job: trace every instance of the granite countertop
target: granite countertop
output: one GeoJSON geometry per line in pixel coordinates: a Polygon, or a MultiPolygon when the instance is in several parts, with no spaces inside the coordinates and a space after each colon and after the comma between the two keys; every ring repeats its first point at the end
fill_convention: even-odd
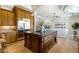
{"type": "Polygon", "coordinates": [[[30,33],[39,35],[43,35],[39,32],[33,32],[27,31],[24,33],[30,33]]]}
{"type": "Polygon", "coordinates": [[[0,30],[0,33],[4,33],[13,32],[17,32],[13,30],[0,30]]]}
{"type": "Polygon", "coordinates": [[[57,31],[46,31],[45,33],[37,32],[32,32],[28,31],[25,33],[31,33],[43,36],[43,37],[47,36],[52,33],[57,31]]]}

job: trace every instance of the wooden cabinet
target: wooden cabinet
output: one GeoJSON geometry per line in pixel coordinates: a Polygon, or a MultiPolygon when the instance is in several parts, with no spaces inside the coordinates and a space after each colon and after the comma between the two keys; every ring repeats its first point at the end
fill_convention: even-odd
{"type": "Polygon", "coordinates": [[[45,33],[45,35],[43,35],[39,33],[40,34],[36,33],[25,33],[25,45],[24,46],[28,48],[32,51],[38,53],[39,52],[43,53],[41,52],[48,52],[51,47],[53,47],[53,46],[56,42],[57,38],[56,40],[56,36],[55,33],[57,32],[52,32],[48,33],[45,33]]]}
{"type": "Polygon", "coordinates": [[[1,15],[2,19],[1,24],[5,26],[7,25],[7,12],[5,10],[1,10],[1,15]]]}
{"type": "Polygon", "coordinates": [[[16,40],[17,37],[16,32],[8,32],[4,34],[5,38],[7,41],[7,43],[15,42],[17,39],[16,40]]]}
{"type": "Polygon", "coordinates": [[[17,37],[16,32],[9,33],[11,34],[10,40],[11,38],[11,42],[15,42],[17,39],[17,37]]]}
{"type": "Polygon", "coordinates": [[[26,34],[27,41],[26,39],[25,43],[26,41],[26,45],[30,50],[31,48],[31,35],[30,34],[26,34]]]}
{"type": "Polygon", "coordinates": [[[0,25],[3,26],[15,26],[16,24],[15,18],[15,14],[13,12],[2,9],[0,9],[0,25]]]}
{"type": "Polygon", "coordinates": [[[27,12],[26,14],[25,12],[25,18],[30,19],[31,18],[31,14],[27,12]]]}
{"type": "Polygon", "coordinates": [[[42,52],[41,49],[42,49],[41,46],[42,43],[41,38],[39,35],[34,34],[30,33],[26,33],[25,38],[25,47],[26,47],[28,48],[34,52],[42,52]]]}
{"type": "Polygon", "coordinates": [[[31,48],[33,52],[40,52],[40,49],[42,48],[40,48],[42,44],[42,41],[40,40],[41,38],[41,36],[33,34],[31,37],[32,41],[31,42],[31,48]]]}
{"type": "Polygon", "coordinates": [[[30,25],[31,31],[32,33],[34,30],[34,16],[31,16],[32,12],[30,12],[26,10],[20,9],[22,8],[15,7],[14,9],[16,17],[17,22],[19,19],[27,18],[25,19],[30,19],[31,24],[30,22],[31,27],[30,25]]]}
{"type": "Polygon", "coordinates": [[[0,27],[1,25],[1,13],[0,15],[0,27]]]}
{"type": "Polygon", "coordinates": [[[15,17],[14,13],[8,12],[8,16],[7,14],[8,17],[7,22],[8,20],[7,25],[12,26],[16,25],[15,17]]]}
{"type": "Polygon", "coordinates": [[[26,18],[25,13],[24,11],[21,11],[22,15],[22,18],[26,18]]]}
{"type": "Polygon", "coordinates": [[[30,34],[26,34],[27,36],[26,35],[27,39],[26,44],[27,48],[31,49],[33,52],[40,52],[40,43],[41,45],[40,40],[41,42],[40,38],[42,38],[37,36],[38,35],[30,34]]]}
{"type": "Polygon", "coordinates": [[[0,10],[0,27],[1,25],[1,8],[0,10]]]}
{"type": "Polygon", "coordinates": [[[17,13],[16,15],[17,21],[20,17],[22,20],[22,14],[21,10],[16,10],[16,14],[17,13]]]}
{"type": "Polygon", "coordinates": [[[30,16],[28,16],[32,13],[30,12],[28,12],[22,9],[15,7],[16,17],[16,18],[18,21],[20,17],[21,19],[25,18],[29,18],[30,20],[30,16]]]}
{"type": "Polygon", "coordinates": [[[5,38],[8,44],[9,43],[11,42],[11,38],[9,37],[12,36],[8,33],[5,33],[5,38]]]}
{"type": "Polygon", "coordinates": [[[21,18],[23,19],[24,18],[30,19],[31,14],[32,13],[26,10],[21,9],[21,8],[16,7],[13,9],[15,10],[16,18],[18,21],[20,17],[21,18]]]}

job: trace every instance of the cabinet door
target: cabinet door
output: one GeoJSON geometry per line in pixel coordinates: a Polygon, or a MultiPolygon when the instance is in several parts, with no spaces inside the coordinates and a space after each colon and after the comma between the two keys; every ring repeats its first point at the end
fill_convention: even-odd
{"type": "Polygon", "coordinates": [[[0,27],[1,25],[1,13],[0,15],[0,27]]]}
{"type": "Polygon", "coordinates": [[[31,17],[31,14],[29,12],[28,14],[28,19],[32,18],[31,17]]]}
{"type": "Polygon", "coordinates": [[[9,26],[14,26],[15,24],[15,20],[14,13],[10,12],[8,12],[8,17],[7,21],[9,22],[7,22],[9,26]]]}
{"type": "Polygon", "coordinates": [[[7,24],[7,12],[4,10],[0,10],[3,11],[1,13],[2,17],[1,15],[2,19],[2,22],[1,22],[3,26],[6,26],[7,24]]]}
{"type": "Polygon", "coordinates": [[[40,52],[40,41],[38,40],[41,40],[39,36],[38,38],[38,36],[33,34],[31,37],[32,41],[31,42],[31,46],[32,44],[31,48],[33,52],[40,52]]]}
{"type": "Polygon", "coordinates": [[[16,22],[15,15],[16,14],[12,13],[12,21],[11,22],[13,26],[16,26],[16,22]]]}
{"type": "Polygon", "coordinates": [[[16,38],[16,32],[7,32],[9,33],[5,33],[5,38],[7,41],[7,43],[10,43],[16,41],[17,36],[16,38]]]}
{"type": "Polygon", "coordinates": [[[28,14],[26,12],[25,14],[25,18],[28,18],[28,14]]]}
{"type": "Polygon", "coordinates": [[[10,39],[11,41],[9,33],[5,33],[5,38],[8,44],[9,43],[11,42],[10,39]]]}
{"type": "Polygon", "coordinates": [[[11,32],[10,35],[11,35],[10,39],[11,37],[11,42],[15,42],[17,39],[17,37],[16,32],[11,32]]]}
{"type": "Polygon", "coordinates": [[[17,20],[19,20],[19,18],[22,19],[22,11],[18,9],[17,12],[17,20]]]}
{"type": "Polygon", "coordinates": [[[23,11],[21,11],[22,15],[21,14],[22,18],[27,18],[25,16],[25,12],[23,11]]]}
{"type": "Polygon", "coordinates": [[[0,10],[0,27],[1,25],[1,8],[0,10]]]}
{"type": "Polygon", "coordinates": [[[26,18],[26,12],[24,12],[24,18],[26,18]]]}
{"type": "Polygon", "coordinates": [[[31,49],[31,35],[30,34],[26,34],[26,44],[27,48],[31,49]]]}

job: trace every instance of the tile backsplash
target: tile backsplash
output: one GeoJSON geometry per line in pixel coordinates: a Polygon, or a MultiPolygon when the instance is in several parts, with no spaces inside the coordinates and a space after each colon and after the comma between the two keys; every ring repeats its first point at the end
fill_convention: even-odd
{"type": "Polygon", "coordinates": [[[16,26],[0,26],[0,30],[15,30],[16,28],[16,26]]]}

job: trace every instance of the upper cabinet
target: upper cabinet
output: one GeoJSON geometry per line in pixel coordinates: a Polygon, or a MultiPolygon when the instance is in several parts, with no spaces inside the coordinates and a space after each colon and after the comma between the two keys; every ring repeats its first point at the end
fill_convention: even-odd
{"type": "Polygon", "coordinates": [[[34,29],[34,16],[31,16],[32,12],[27,11],[23,9],[16,7],[15,6],[13,11],[10,11],[0,8],[0,26],[17,26],[17,23],[19,19],[23,20],[23,18],[28,19],[30,19],[30,27],[32,32],[34,29]]]}
{"type": "Polygon", "coordinates": [[[16,18],[17,20],[25,18],[30,19],[31,13],[32,12],[27,11],[17,7],[15,7],[14,10],[15,10],[16,18]]]}
{"type": "Polygon", "coordinates": [[[21,10],[16,10],[16,18],[19,17],[17,18],[22,18],[22,14],[21,10]]]}
{"type": "Polygon", "coordinates": [[[1,20],[2,18],[1,24],[5,26],[8,24],[7,21],[8,23],[7,19],[8,21],[7,17],[8,19],[7,12],[5,10],[1,10],[1,20]]]}
{"type": "Polygon", "coordinates": [[[34,30],[34,16],[31,16],[32,12],[27,11],[17,7],[14,8],[14,9],[16,17],[17,22],[19,20],[23,20],[23,18],[30,19],[30,28],[32,29],[30,29],[32,33],[34,30]]]}
{"type": "Polygon", "coordinates": [[[15,18],[15,14],[13,12],[2,9],[0,9],[0,26],[15,26],[16,25],[15,22],[16,24],[15,18]]]}
{"type": "Polygon", "coordinates": [[[1,8],[0,10],[0,26],[1,24],[1,8]]]}
{"type": "Polygon", "coordinates": [[[17,25],[16,24],[16,22],[14,13],[10,12],[9,11],[7,17],[8,15],[8,21],[7,19],[8,23],[7,21],[8,25],[11,26],[17,25]]]}

